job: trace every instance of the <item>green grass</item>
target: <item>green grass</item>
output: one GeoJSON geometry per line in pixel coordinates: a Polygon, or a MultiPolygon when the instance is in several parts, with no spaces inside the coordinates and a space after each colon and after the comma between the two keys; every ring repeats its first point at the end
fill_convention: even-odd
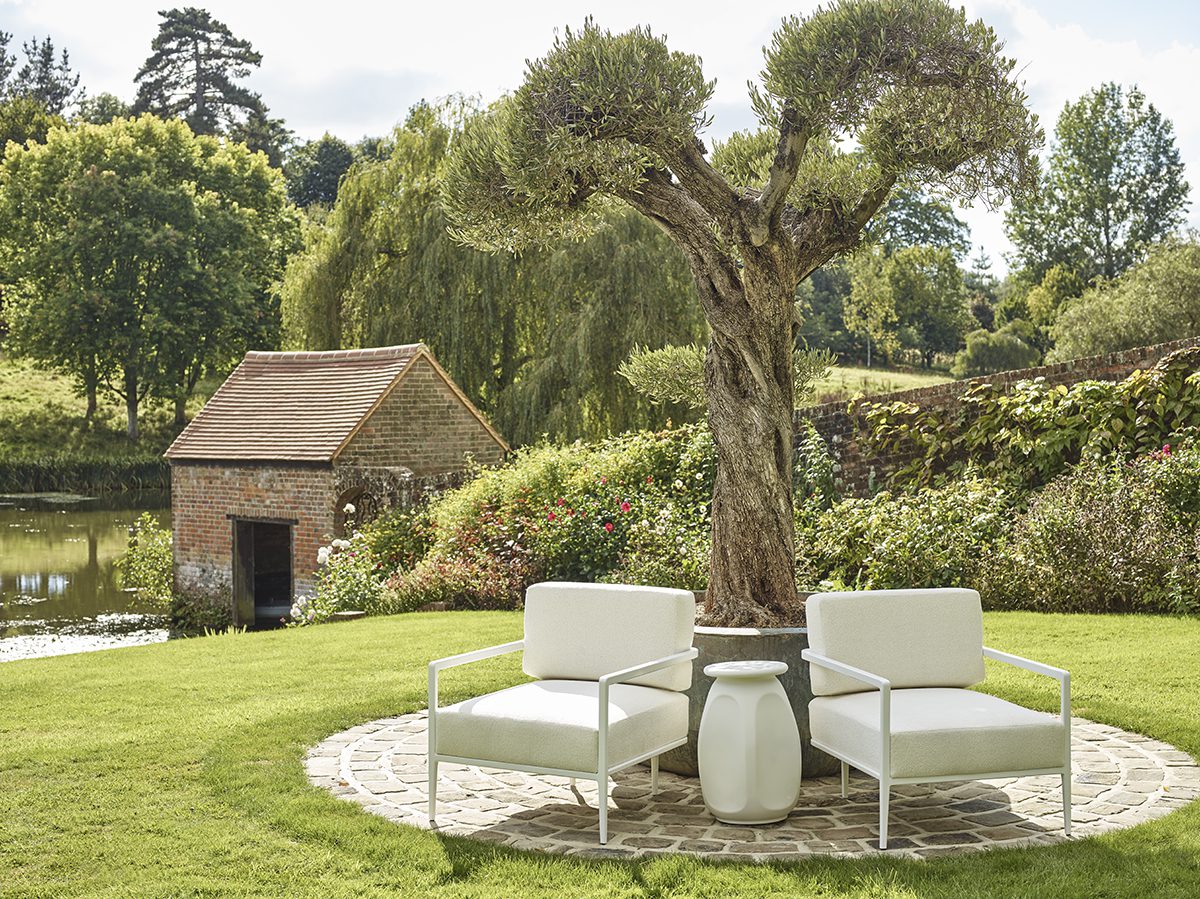
{"type": "MultiPolygon", "coordinates": [[[[440,613],[390,617],[308,629],[204,638],[151,646],[0,665],[0,896],[586,896],[747,896],[902,897],[1017,896],[1034,897],[1195,896],[1200,877],[1200,803],[1131,830],[1054,847],[1000,851],[918,863],[896,859],[820,860],[784,866],[727,865],[673,856],[635,863],[588,862],[530,855],[389,823],[306,784],[301,761],[306,749],[330,733],[379,717],[416,711],[425,705],[425,663],[430,658],[519,637],[520,617],[512,613],[440,613]]],[[[1200,707],[1195,680],[1200,621],[1150,617],[1114,617],[992,613],[985,620],[989,644],[1071,668],[1076,713],[1155,736],[1200,756],[1200,707]]],[[[447,702],[514,682],[520,677],[516,656],[448,672],[444,688],[447,702]]],[[[988,688],[1005,697],[1049,710],[1056,708],[1056,683],[1019,672],[997,671],[988,688]]]]}
{"type": "MultiPolygon", "coordinates": [[[[85,399],[76,393],[70,378],[38,368],[27,362],[0,355],[0,456],[39,456],[51,453],[68,453],[94,456],[160,454],[174,436],[173,413],[166,403],[144,403],[140,417],[141,439],[136,447],[127,440],[123,400],[102,390],[93,429],[84,428],[85,399]]],[[[189,410],[192,415],[201,403],[197,400],[189,410]]]]}
{"type": "Polygon", "coordinates": [[[829,377],[818,385],[818,397],[820,402],[848,399],[857,395],[875,395],[934,385],[952,380],[945,372],[927,371],[893,370],[878,368],[846,367],[838,366],[833,369],[829,377]]]}

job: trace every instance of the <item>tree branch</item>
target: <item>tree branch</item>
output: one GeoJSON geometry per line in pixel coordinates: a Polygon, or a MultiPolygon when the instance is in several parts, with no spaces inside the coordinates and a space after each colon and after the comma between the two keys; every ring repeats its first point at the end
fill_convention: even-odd
{"type": "Polygon", "coordinates": [[[740,201],[740,197],[723,175],[710,164],[705,155],[704,147],[699,138],[695,137],[681,146],[668,160],[672,172],[680,183],[713,220],[724,225],[736,210],[740,201]]]}
{"type": "Polygon", "coordinates": [[[780,134],[775,156],[770,169],[766,186],[756,201],[756,205],[760,213],[750,228],[751,241],[756,246],[763,246],[768,239],[772,225],[781,211],[799,168],[800,162],[812,131],[806,126],[799,124],[794,106],[789,102],[785,102],[781,118],[780,134]]]}

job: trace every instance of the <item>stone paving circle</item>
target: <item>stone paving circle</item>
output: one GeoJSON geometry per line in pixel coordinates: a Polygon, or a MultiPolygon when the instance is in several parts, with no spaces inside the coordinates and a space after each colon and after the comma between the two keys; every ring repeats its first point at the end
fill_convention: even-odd
{"type": "MultiPolygon", "coordinates": [[[[599,846],[595,782],[578,781],[574,788],[566,778],[441,763],[439,770],[438,831],[534,851],[578,856],[631,858],[678,852],[725,860],[795,860],[815,855],[858,856],[877,853],[877,781],[853,771],[848,798],[840,798],[839,778],[804,779],[799,805],[783,823],[766,826],[729,826],[713,820],[704,807],[698,780],[662,772],[657,793],[651,794],[648,768],[637,766],[614,774],[610,800],[608,845],[599,846]]],[[[923,858],[996,847],[1043,845],[1062,842],[1061,791],[1057,775],[893,787],[887,855],[923,858]]],[[[1200,768],[1191,756],[1159,741],[1076,717],[1073,724],[1073,838],[1089,836],[1157,819],[1200,797],[1200,768]]],[[[308,752],[305,763],[309,781],[390,820],[427,828],[426,712],[365,723],[330,737],[308,752]]]]}

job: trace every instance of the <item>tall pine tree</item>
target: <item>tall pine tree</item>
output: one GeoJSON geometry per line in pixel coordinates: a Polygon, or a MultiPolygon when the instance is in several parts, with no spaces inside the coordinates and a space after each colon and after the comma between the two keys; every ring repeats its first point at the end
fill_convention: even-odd
{"type": "Polygon", "coordinates": [[[243,126],[251,119],[265,120],[266,108],[260,96],[238,82],[261,64],[262,56],[245,40],[235,37],[225,24],[216,20],[205,10],[193,7],[163,11],[159,31],[151,44],[153,52],[135,76],[138,91],[134,106],[134,113],[151,112],[164,118],[181,117],[196,134],[225,133],[243,126]]]}

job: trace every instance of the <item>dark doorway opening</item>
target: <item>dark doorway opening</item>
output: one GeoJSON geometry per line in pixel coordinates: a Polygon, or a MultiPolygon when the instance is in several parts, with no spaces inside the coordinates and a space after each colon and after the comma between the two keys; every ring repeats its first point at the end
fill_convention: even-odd
{"type": "Polygon", "coordinates": [[[293,598],[292,563],[292,529],[290,523],[247,520],[234,520],[234,578],[235,620],[238,625],[256,628],[278,627],[289,616],[293,598]]]}

